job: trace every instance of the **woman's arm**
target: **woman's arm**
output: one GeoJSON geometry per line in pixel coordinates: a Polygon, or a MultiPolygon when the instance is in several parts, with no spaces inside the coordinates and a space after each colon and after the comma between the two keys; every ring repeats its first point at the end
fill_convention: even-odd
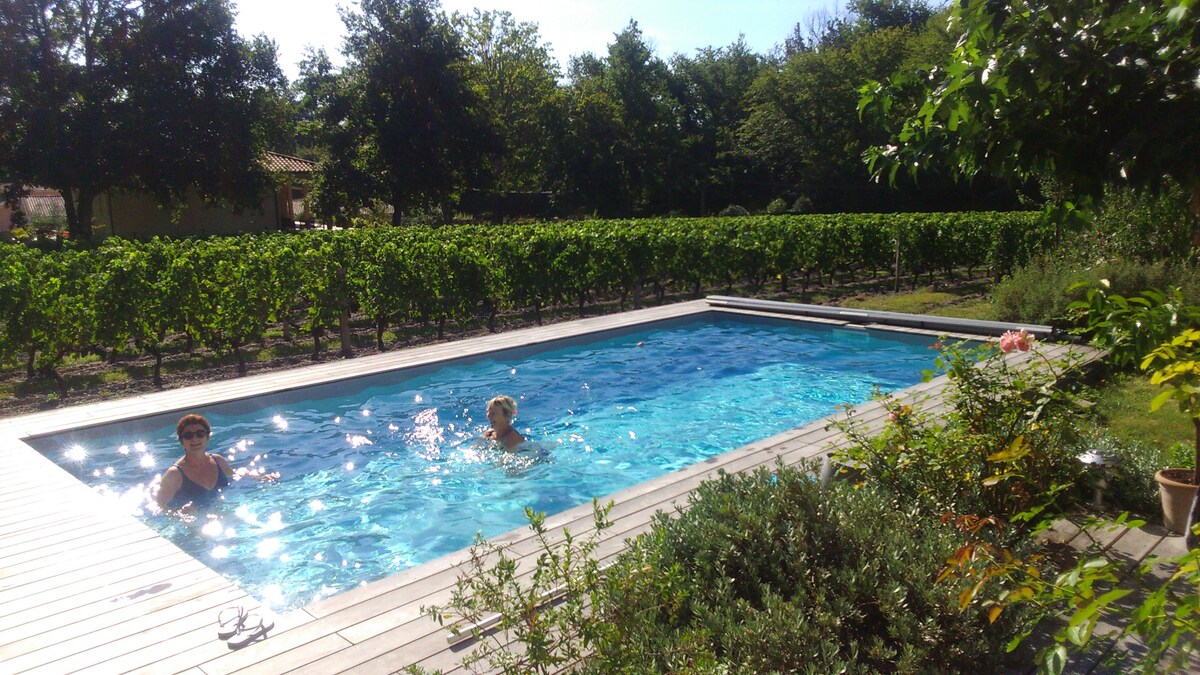
{"type": "Polygon", "coordinates": [[[156,503],[160,509],[164,509],[178,491],[182,484],[182,478],[180,470],[175,466],[171,466],[163,474],[156,497],[156,503]]]}
{"type": "Polygon", "coordinates": [[[232,479],[234,476],[234,472],[227,460],[224,456],[217,454],[212,454],[212,456],[216,462],[219,468],[227,477],[232,479]]]}

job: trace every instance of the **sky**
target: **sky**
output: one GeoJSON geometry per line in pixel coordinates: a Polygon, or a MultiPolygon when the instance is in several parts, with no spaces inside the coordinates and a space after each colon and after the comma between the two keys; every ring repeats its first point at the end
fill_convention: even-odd
{"type": "MultiPolygon", "coordinates": [[[[646,40],[664,60],[676,53],[694,55],[699,48],[728,46],[743,34],[750,49],[763,55],[785,40],[797,23],[804,23],[816,13],[832,14],[846,3],[833,0],[493,0],[485,5],[477,0],[442,0],[443,11],[469,13],[474,9],[510,12],[517,21],[537,23],[541,36],[564,71],[570,56],[591,52],[603,56],[616,33],[624,29],[631,19],[636,20],[646,40]]],[[[336,64],[341,64],[340,49],[344,28],[337,11],[338,4],[358,9],[354,0],[235,0],[238,31],[246,37],[264,33],[278,43],[280,66],[291,81],[297,76],[296,64],[302,57],[306,46],[324,47],[336,64]]]]}

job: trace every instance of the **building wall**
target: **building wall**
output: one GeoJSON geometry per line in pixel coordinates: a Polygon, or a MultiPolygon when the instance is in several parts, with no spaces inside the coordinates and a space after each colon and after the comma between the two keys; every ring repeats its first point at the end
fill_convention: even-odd
{"type": "Polygon", "coordinates": [[[96,197],[94,218],[97,229],[105,230],[104,234],[126,238],[149,238],[157,235],[179,237],[271,231],[280,229],[281,216],[277,196],[274,192],[263,195],[259,209],[249,209],[237,214],[225,208],[209,206],[203,203],[194,189],[189,189],[185,206],[176,222],[170,212],[158,206],[150,196],[137,193],[114,192],[96,197]]]}

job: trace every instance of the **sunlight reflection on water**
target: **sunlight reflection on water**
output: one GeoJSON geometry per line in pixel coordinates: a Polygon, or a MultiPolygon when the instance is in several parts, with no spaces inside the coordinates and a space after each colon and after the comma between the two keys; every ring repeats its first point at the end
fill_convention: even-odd
{"type": "Polygon", "coordinates": [[[50,454],[125,512],[142,516],[165,536],[276,609],[293,608],[468,546],[478,530],[489,537],[524,525],[524,507],[555,513],[829,414],[839,402],[866,400],[875,385],[891,390],[920,380],[920,371],[932,365],[928,341],[875,339],[777,322],[696,321],[511,358],[502,353],[408,377],[401,373],[341,387],[340,396],[232,412],[204,411],[214,426],[208,451],[224,455],[236,471],[233,484],[196,518],[178,519],[150,515],[162,470],[181,454],[172,419],[118,425],[68,437],[50,454]],[[479,438],[487,426],[483,406],[496,393],[511,393],[518,401],[519,431],[532,441],[510,452],[479,438]]]}

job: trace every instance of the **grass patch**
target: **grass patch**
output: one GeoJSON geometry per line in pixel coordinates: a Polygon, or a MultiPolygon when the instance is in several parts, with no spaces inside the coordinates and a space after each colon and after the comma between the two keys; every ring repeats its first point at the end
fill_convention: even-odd
{"type": "Polygon", "coordinates": [[[111,369],[99,374],[99,382],[106,384],[113,384],[133,381],[134,377],[130,372],[124,369],[111,369]]]}
{"type": "Polygon", "coordinates": [[[919,290],[918,291],[894,293],[883,295],[867,297],[852,297],[844,299],[841,306],[849,308],[910,313],[928,313],[930,309],[950,304],[959,298],[955,294],[941,291],[919,290]]]}
{"type": "Polygon", "coordinates": [[[941,316],[967,319],[984,320],[996,320],[994,305],[991,300],[983,298],[969,299],[941,307],[931,308],[928,313],[941,316]]]}
{"type": "Polygon", "coordinates": [[[312,348],[312,339],[306,340],[296,340],[291,343],[277,343],[261,349],[248,351],[247,362],[268,362],[276,358],[311,354],[312,348]]]}
{"type": "Polygon", "coordinates": [[[867,295],[853,295],[841,298],[832,297],[828,299],[848,308],[932,315],[985,320],[994,318],[993,306],[987,295],[987,283],[982,281],[944,288],[923,289],[867,295]]]}
{"type": "Polygon", "coordinates": [[[1112,377],[1098,393],[1096,409],[1100,419],[1114,437],[1124,441],[1144,444],[1160,449],[1180,441],[1190,444],[1193,439],[1192,421],[1171,402],[1151,414],[1150,401],[1160,392],[1160,388],[1151,384],[1146,376],[1137,374],[1124,374],[1112,377]]]}

